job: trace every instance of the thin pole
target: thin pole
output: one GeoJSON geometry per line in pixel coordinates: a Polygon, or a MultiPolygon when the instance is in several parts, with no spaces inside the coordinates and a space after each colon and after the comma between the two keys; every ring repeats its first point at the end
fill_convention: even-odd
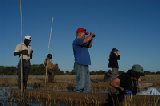
{"type": "MultiPolygon", "coordinates": [[[[21,97],[23,94],[23,72],[22,59],[23,58],[21,53],[21,97]]],[[[21,4],[21,0],[20,1],[20,8],[21,20],[21,51],[22,49],[22,11],[21,4]]]]}
{"type": "MultiPolygon", "coordinates": [[[[46,83],[47,81],[46,82],[47,77],[47,73],[48,63],[48,57],[47,59],[47,63],[46,70],[45,81],[45,85],[46,87],[46,83]]],[[[51,40],[52,30],[52,26],[51,26],[50,39],[49,38],[48,48],[48,52],[49,52],[50,40],[51,40]]],[[[53,25],[53,21],[54,17],[52,17],[52,23],[53,25]]],[[[48,53],[47,52],[47,54],[48,54],[48,53]]]]}

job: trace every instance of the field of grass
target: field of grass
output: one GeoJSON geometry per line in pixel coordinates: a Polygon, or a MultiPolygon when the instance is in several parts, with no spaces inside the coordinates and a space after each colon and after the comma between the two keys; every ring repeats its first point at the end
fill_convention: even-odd
{"type": "MultiPolygon", "coordinates": [[[[59,75],[61,76],[55,75],[55,77],[54,81],[57,82],[65,82],[70,83],[68,82],[72,83],[76,83],[76,76],[74,75],[59,75]]],[[[7,78],[9,77],[1,78],[0,81],[0,85],[15,86],[17,85],[18,79],[18,75],[17,77],[13,77],[7,78]]],[[[30,77],[29,75],[28,81],[28,85],[32,85],[36,82],[40,83],[44,83],[45,81],[45,76],[39,75],[41,76],[35,75],[37,76],[32,75],[30,77]]],[[[156,82],[158,84],[159,81],[160,83],[160,75],[146,75],[141,77],[141,82],[156,82]]],[[[91,78],[97,80],[99,82],[103,82],[104,76],[105,75],[92,75],[91,78]]],[[[48,81],[48,76],[47,79],[48,81]]]]}
{"type": "MultiPolygon", "coordinates": [[[[53,83],[47,83],[45,87],[44,81],[45,83],[45,76],[29,76],[28,81],[28,86],[32,86],[36,83],[35,82],[41,85],[40,88],[46,90],[62,90],[69,91],[73,89],[76,83],[76,76],[74,75],[66,75],[62,76],[55,76],[55,82],[53,83]]],[[[125,96],[125,101],[123,102],[123,106],[125,103],[125,106],[155,106],[160,105],[160,99],[159,101],[160,96],[154,96],[150,95],[146,96],[144,95],[138,96],[140,95],[137,95],[133,96],[125,96]]],[[[93,95],[91,94],[95,92],[106,91],[110,91],[111,93],[115,93],[117,92],[114,88],[109,85],[109,81],[105,82],[103,82],[104,75],[92,75],[91,78],[96,80],[100,83],[91,83],[91,87],[90,90],[89,95],[93,95]]],[[[141,77],[141,81],[138,82],[140,83],[153,83],[153,86],[158,87],[160,87],[160,75],[148,75],[141,77]]],[[[13,77],[7,78],[1,78],[0,81],[0,85],[3,86],[8,86],[12,87],[13,86],[17,86],[17,82],[18,78],[16,77],[11,78],[13,77]]],[[[143,87],[140,89],[138,89],[138,91],[142,91],[147,89],[143,87]]],[[[95,103],[91,105],[94,106],[96,106],[95,103]]],[[[99,105],[105,105],[100,103],[99,103],[99,105]]],[[[71,103],[72,103],[74,99],[73,98],[71,103]]],[[[61,101],[60,99],[59,102],[61,101]]],[[[91,96],[90,98],[92,98],[91,96]]]]}
{"type": "MultiPolygon", "coordinates": [[[[55,77],[54,81],[57,82],[67,82],[76,83],[76,76],[74,75],[59,75],[61,76],[55,75],[55,77]]],[[[0,81],[0,85],[14,86],[17,85],[18,81],[18,76],[16,77],[11,77],[9,78],[8,79],[7,74],[5,78],[1,78],[0,81]]],[[[28,77],[28,85],[31,85],[35,83],[36,82],[40,83],[44,83],[45,81],[45,76],[39,75],[41,76],[35,75],[37,76],[32,75],[28,77]]],[[[92,79],[94,79],[98,81],[103,82],[104,75],[94,75],[93,74],[92,79]]],[[[48,76],[47,79],[48,81],[48,76]]]]}

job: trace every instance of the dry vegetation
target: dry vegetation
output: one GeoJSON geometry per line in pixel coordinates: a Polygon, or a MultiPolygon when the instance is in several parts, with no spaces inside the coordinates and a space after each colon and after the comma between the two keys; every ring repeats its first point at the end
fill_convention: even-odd
{"type": "MultiPolygon", "coordinates": [[[[54,82],[57,83],[69,83],[67,84],[71,83],[75,84],[76,82],[76,76],[74,75],[65,75],[59,76],[55,75],[55,77],[54,82]]],[[[142,80],[138,82],[142,83],[141,82],[145,83],[149,82],[147,83],[151,82],[154,83],[154,86],[160,86],[160,75],[145,75],[147,76],[142,76],[141,79],[142,80]]],[[[1,78],[0,81],[0,85],[2,86],[6,85],[4,86],[17,86],[18,80],[18,75],[17,77],[5,78],[1,78]]],[[[29,75],[28,82],[28,86],[32,86],[35,82],[40,83],[44,83],[45,81],[45,76],[35,76],[31,75],[30,77],[29,75]]],[[[101,83],[103,83],[104,75],[92,75],[91,78],[96,80],[101,83]]],[[[48,76],[47,79],[48,81],[48,76]]],[[[109,82],[108,80],[107,82],[109,82]]]]}
{"type": "MultiPolygon", "coordinates": [[[[76,76],[74,75],[66,75],[62,76],[64,75],[60,76],[56,76],[55,74],[55,78],[54,81],[57,82],[63,82],[72,83],[76,83],[76,76]]],[[[1,78],[0,81],[0,85],[4,86],[2,85],[12,86],[16,86],[18,82],[18,76],[16,77],[11,78],[13,77],[10,78],[1,78]]],[[[45,81],[45,76],[35,76],[31,75],[33,76],[29,76],[28,81],[28,85],[32,85],[36,82],[40,83],[44,83],[45,81]]],[[[94,75],[93,74],[92,79],[94,79],[100,82],[103,82],[104,75],[94,75]]],[[[47,79],[48,81],[48,76],[47,79]]]]}
{"type": "MultiPolygon", "coordinates": [[[[72,75],[67,75],[65,76],[55,76],[55,82],[53,83],[47,83],[47,86],[44,85],[45,80],[45,76],[38,76],[40,77],[34,76],[29,76],[28,85],[28,86],[32,86],[36,83],[35,82],[41,85],[41,89],[48,90],[62,90],[69,91],[73,89],[76,83],[76,76],[72,75]]],[[[125,101],[123,102],[123,106],[155,106],[160,105],[160,99],[159,101],[160,96],[154,96],[150,95],[146,96],[142,95],[141,96],[137,95],[135,96],[127,96],[125,97],[125,101]]],[[[103,91],[110,91],[111,93],[115,93],[116,91],[114,88],[109,85],[109,81],[105,82],[103,82],[104,75],[92,75],[91,78],[96,80],[100,83],[91,83],[91,86],[90,93],[98,92],[103,91]]],[[[153,86],[158,87],[160,87],[160,75],[148,75],[141,77],[141,81],[138,82],[140,83],[153,83],[153,86]]],[[[16,77],[14,78],[1,78],[0,81],[0,85],[3,86],[17,86],[17,82],[18,78],[16,77]]],[[[72,99],[68,101],[68,99],[64,99],[66,100],[58,100],[58,102],[62,103],[62,101],[63,101],[64,104],[74,104],[74,100],[72,99]]],[[[90,106],[104,105],[99,102],[95,102],[94,100],[90,106]]],[[[146,90],[145,86],[140,89],[137,90],[139,91],[146,90]]],[[[47,104],[51,102],[53,102],[53,101],[50,97],[50,101],[49,98],[47,104]]],[[[80,104],[87,105],[87,103],[86,103],[82,103],[80,104]]],[[[41,98],[39,98],[35,100],[39,100],[41,98]]],[[[54,100],[54,102],[56,101],[57,103],[57,100],[54,100]]]]}

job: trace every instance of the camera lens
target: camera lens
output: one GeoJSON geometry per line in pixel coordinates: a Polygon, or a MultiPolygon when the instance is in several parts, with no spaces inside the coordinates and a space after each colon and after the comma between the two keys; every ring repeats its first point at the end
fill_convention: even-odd
{"type": "Polygon", "coordinates": [[[93,38],[97,35],[93,35],[92,38],[93,38]]]}

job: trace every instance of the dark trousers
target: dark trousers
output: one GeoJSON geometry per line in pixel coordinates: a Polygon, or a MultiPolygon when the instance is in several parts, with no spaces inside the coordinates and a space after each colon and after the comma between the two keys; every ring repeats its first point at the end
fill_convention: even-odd
{"type": "MultiPolygon", "coordinates": [[[[22,61],[23,71],[23,82],[27,82],[28,80],[28,75],[31,68],[31,64],[29,60],[27,61],[23,59],[22,61]]],[[[21,83],[21,59],[18,64],[18,83],[21,83]]]]}
{"type": "MultiPolygon", "coordinates": [[[[23,72],[23,86],[25,90],[27,88],[28,74],[31,68],[31,65],[30,60],[26,60],[24,59],[22,60],[22,64],[23,70],[22,68],[23,72]]],[[[20,90],[21,88],[21,59],[18,64],[18,86],[20,90]]]]}
{"type": "Polygon", "coordinates": [[[48,83],[52,83],[54,80],[54,73],[52,69],[48,69],[47,72],[48,70],[48,83]]]}

